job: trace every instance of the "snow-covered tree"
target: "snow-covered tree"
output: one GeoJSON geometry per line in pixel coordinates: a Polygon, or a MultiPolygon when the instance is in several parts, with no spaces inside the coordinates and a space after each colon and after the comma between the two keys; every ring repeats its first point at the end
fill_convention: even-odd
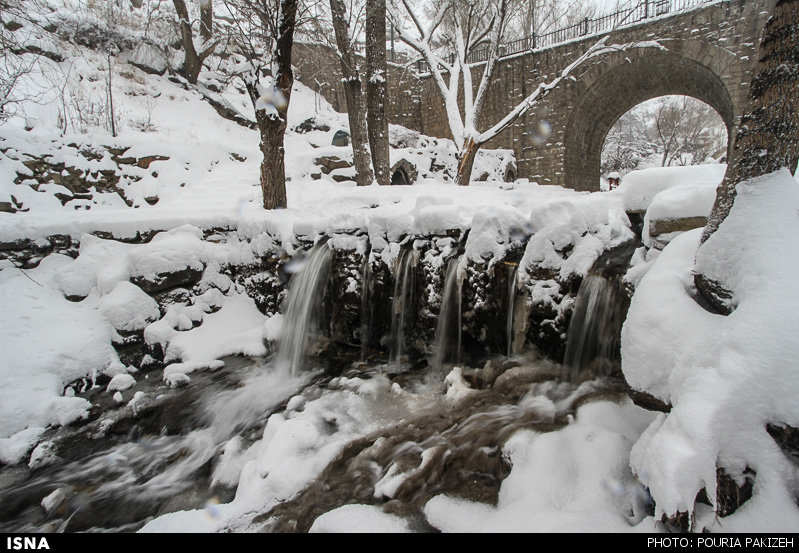
{"type": "Polygon", "coordinates": [[[479,129],[485,101],[501,51],[512,6],[511,0],[444,0],[430,17],[425,17],[407,0],[393,0],[388,5],[389,17],[403,41],[416,51],[426,63],[445,106],[448,124],[457,149],[457,184],[464,186],[469,184],[475,159],[480,147],[501,133],[574,73],[576,69],[588,60],[603,53],[624,50],[639,46],[662,47],[654,41],[640,44],[609,45],[607,34],[549,82],[541,83],[498,122],[487,129],[479,129]]]}
{"type": "Polygon", "coordinates": [[[387,85],[386,30],[386,0],[366,0],[365,50],[366,60],[366,96],[369,144],[375,177],[379,185],[391,185],[389,149],[388,121],[386,115],[386,106],[388,94],[387,85]]]}
{"type": "Polygon", "coordinates": [[[356,175],[356,182],[358,186],[371,185],[373,178],[369,147],[369,139],[360,73],[354,44],[358,37],[361,19],[360,14],[360,3],[350,2],[348,7],[344,0],[329,0],[333,26],[346,100],[356,175]]]}
{"type": "Polygon", "coordinates": [[[184,54],[184,60],[179,71],[191,84],[196,84],[204,62],[208,56],[212,54],[219,42],[211,40],[212,18],[212,0],[200,0],[198,6],[200,10],[199,31],[200,40],[195,43],[194,25],[187,6],[185,0],[172,0],[178,19],[182,47],[184,54]]]}
{"type": "MultiPolygon", "coordinates": [[[[698,263],[704,254],[704,245],[726,218],[735,203],[737,184],[786,168],[794,172],[799,161],[799,32],[799,0],[778,0],[771,16],[765,26],[760,46],[760,56],[750,88],[750,108],[741,121],[724,179],[718,189],[716,199],[703,234],[697,257],[698,263]]],[[[721,312],[730,313],[735,307],[734,291],[712,276],[697,271],[695,282],[703,297],[721,312]]]]}
{"type": "Polygon", "coordinates": [[[284,139],[287,126],[287,114],[294,80],[291,64],[291,56],[295,31],[298,21],[298,0],[223,0],[234,24],[231,33],[231,39],[244,59],[240,66],[238,73],[242,79],[254,109],[260,137],[260,146],[263,156],[260,173],[264,209],[286,208],[287,204],[284,139]]]}

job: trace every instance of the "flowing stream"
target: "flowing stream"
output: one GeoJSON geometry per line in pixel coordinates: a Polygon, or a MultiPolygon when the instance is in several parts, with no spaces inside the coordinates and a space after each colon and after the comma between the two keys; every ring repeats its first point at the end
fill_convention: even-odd
{"type": "Polygon", "coordinates": [[[577,380],[601,376],[609,376],[620,369],[620,349],[621,331],[629,303],[622,279],[637,243],[629,242],[602,254],[583,281],[578,292],[574,310],[568,330],[564,364],[571,380],[577,380]]]}
{"type": "Polygon", "coordinates": [[[446,270],[440,308],[435,336],[433,359],[431,366],[431,377],[441,380],[444,376],[445,363],[458,363],[462,339],[462,319],[461,315],[462,307],[461,303],[462,297],[462,275],[461,262],[464,256],[458,256],[450,259],[446,270]]]}
{"type": "Polygon", "coordinates": [[[415,279],[415,270],[418,263],[418,255],[412,248],[403,248],[397,258],[395,272],[395,283],[393,293],[391,316],[392,314],[390,339],[391,345],[389,359],[389,365],[396,369],[400,369],[403,361],[403,354],[405,350],[405,342],[409,324],[408,316],[411,312],[414,301],[415,279]]]}
{"type": "Polygon", "coordinates": [[[307,262],[292,275],[289,286],[287,306],[285,310],[284,325],[278,351],[278,362],[288,367],[291,375],[296,376],[306,367],[310,351],[318,335],[319,315],[330,271],[331,259],[331,251],[326,241],[322,241],[313,247],[307,257],[307,262]]]}
{"type": "MultiPolygon", "coordinates": [[[[317,244],[291,276],[280,348],[272,360],[228,358],[224,368],[193,373],[189,387],[170,389],[153,372],[138,380],[144,400],[107,410],[90,423],[57,429],[46,438],[42,465],[31,469],[22,466],[0,469],[0,532],[76,531],[135,531],[158,516],[180,510],[210,509],[246,496],[248,483],[243,480],[243,463],[271,444],[266,439],[270,416],[314,429],[314,439],[295,452],[287,441],[275,445],[293,473],[306,471],[292,492],[264,503],[263,511],[254,513],[245,528],[272,531],[306,531],[322,513],[350,503],[372,504],[411,520],[416,530],[429,532],[421,507],[434,495],[445,493],[490,504],[496,503],[499,486],[510,470],[501,452],[505,440],[520,428],[548,432],[566,425],[578,404],[593,394],[625,393],[602,379],[581,383],[561,380],[562,366],[538,358],[496,358],[481,368],[460,368],[455,377],[443,380],[448,364],[457,363],[461,345],[461,256],[447,263],[433,361],[427,371],[399,371],[412,312],[416,253],[408,247],[398,257],[392,314],[393,350],[388,364],[358,365],[335,378],[313,370],[310,358],[319,329],[319,314],[330,271],[331,253],[326,243],[317,244]]],[[[612,360],[620,309],[615,298],[621,259],[627,252],[617,253],[598,264],[582,285],[568,338],[567,359],[573,371],[596,370],[596,364],[612,360]]],[[[508,285],[508,322],[513,322],[515,271],[508,285]]],[[[100,389],[89,392],[91,402],[109,395],[100,389]]],[[[370,275],[363,273],[365,290],[370,275]]]]}

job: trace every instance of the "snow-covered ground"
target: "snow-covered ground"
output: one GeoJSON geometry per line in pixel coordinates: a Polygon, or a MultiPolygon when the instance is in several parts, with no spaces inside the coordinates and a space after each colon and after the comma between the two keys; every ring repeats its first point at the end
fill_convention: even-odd
{"type": "MultiPolygon", "coordinates": [[[[392,126],[392,136],[406,143],[392,150],[392,161],[403,157],[415,163],[423,176],[411,187],[363,187],[312,176],[319,156],[349,156],[349,149],[331,146],[332,136],[348,122],[302,83],[296,83],[289,113],[289,129],[313,117],[330,130],[287,133],[288,209],[268,212],[260,206],[258,133],[222,118],[195,92],[116,60],[110,65],[120,124],[116,138],[99,124],[58,132],[60,96],[50,90],[0,127],[0,201],[20,204],[23,211],[0,214],[0,243],[68,234],[81,243],[77,258],[54,253],[24,272],[8,259],[0,262],[0,463],[37,462],[44,453],[34,449],[46,429],[86,418],[91,404],[64,386],[80,377],[113,376],[106,392],[129,406],[137,401],[138,368],[122,364],[114,347],[126,332],[143,331],[147,344],[161,344],[165,353],[164,384],[171,386],[190,385],[194,371],[220,368],[225,355],[265,356],[281,332],[281,315],[264,316],[244,290],[218,271],[220,265],[250,263],[269,250],[294,254],[302,239],[362,230],[374,244],[395,241],[406,233],[437,234],[450,228],[472,229],[465,253],[474,259],[499,255],[514,227],[532,235],[522,262],[559,271],[562,276],[585,274],[602,251],[632,236],[627,211],[645,212],[645,245],[650,220],[708,215],[724,165],[645,170],[628,174],[618,190],[590,194],[518,180],[509,184],[498,179],[509,152],[486,152],[476,163],[475,174],[489,173],[489,180],[461,188],[430,169],[434,159],[445,165],[454,163],[454,145],[392,126]],[[59,201],[57,183],[34,187],[13,180],[31,173],[22,162],[47,155],[74,168],[117,171],[130,206],[116,193],[95,193],[92,200],[59,201]],[[175,304],[162,314],[152,298],[131,281],[180,270],[202,270],[198,296],[191,305],[175,304]],[[81,148],[127,147],[126,156],[166,156],[144,168],[120,169],[107,154],[88,162],[81,148]],[[91,235],[99,230],[123,238],[160,230],[149,243],[131,244],[91,235]],[[202,240],[207,229],[222,229],[218,240],[202,240]],[[557,253],[570,243],[575,251],[566,261],[557,253]]],[[[704,487],[713,501],[717,465],[757,472],[753,498],[731,517],[718,521],[710,508],[697,511],[696,528],[717,531],[798,530],[797,470],[764,429],[767,423],[799,425],[795,401],[799,383],[789,366],[799,350],[795,330],[797,208],[796,181],[785,172],[742,186],[732,215],[700,252],[698,264],[734,287],[740,305],[729,318],[708,313],[693,300],[692,276],[700,229],[676,234],[662,251],[641,249],[627,280],[638,285],[623,333],[623,371],[630,384],[674,406],[670,414],[655,415],[627,402],[598,401],[581,406],[565,429],[546,433],[520,431],[501,450],[512,466],[495,507],[439,494],[423,508],[428,524],[445,531],[655,531],[660,514],[692,509],[697,492],[704,487]],[[655,518],[645,513],[647,497],[639,483],[646,485],[657,504],[655,518]]],[[[213,477],[239,489],[231,502],[199,510],[179,511],[151,520],[144,531],[250,530],[251,516],[301,492],[350,441],[388,426],[432,401],[379,377],[339,379],[318,396],[295,395],[304,383],[276,370],[247,384],[238,394],[267,395],[271,406],[288,399],[286,411],[270,416],[260,439],[248,446],[236,438],[226,441],[213,477]]],[[[54,75],[69,79],[70,99],[102,96],[108,75],[104,57],[77,46],[64,63],[45,61],[21,83],[32,91],[46,90],[54,75]]],[[[370,505],[348,505],[318,517],[312,531],[403,531],[413,529],[408,521],[370,505]]],[[[471,393],[455,371],[445,401],[457,402],[471,393]]],[[[247,117],[251,110],[244,94],[229,87],[222,96],[247,117]]],[[[527,399],[554,412],[555,404],[543,394],[527,399]]]]}

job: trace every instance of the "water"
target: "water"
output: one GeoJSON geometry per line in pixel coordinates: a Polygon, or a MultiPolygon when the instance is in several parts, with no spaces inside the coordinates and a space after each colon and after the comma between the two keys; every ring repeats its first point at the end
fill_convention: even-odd
{"type": "Polygon", "coordinates": [[[360,331],[361,347],[361,353],[360,357],[362,361],[366,359],[369,346],[371,339],[371,325],[373,317],[373,310],[371,280],[372,273],[368,255],[364,255],[364,260],[361,277],[362,294],[361,297],[361,327],[360,331]]]}
{"type": "Polygon", "coordinates": [[[98,420],[78,428],[62,427],[52,441],[59,455],[67,459],[31,472],[21,467],[6,471],[0,479],[0,532],[105,531],[133,531],[158,514],[184,509],[195,509],[232,499],[236,483],[218,477],[214,470],[220,452],[231,439],[246,444],[259,438],[267,416],[308,383],[310,376],[292,378],[272,365],[246,358],[227,358],[224,370],[193,373],[189,388],[168,389],[156,377],[143,386],[148,398],[138,408],[138,412],[129,412],[124,408],[106,413],[98,420]],[[49,513],[44,511],[40,501],[54,492],[61,499],[49,513]]]}
{"type": "Polygon", "coordinates": [[[437,323],[434,344],[434,355],[430,370],[433,378],[443,379],[445,364],[458,363],[462,338],[462,322],[461,318],[462,306],[462,291],[463,273],[461,265],[464,256],[459,256],[453,258],[448,262],[442,294],[441,307],[437,323]]]}
{"type": "MultiPolygon", "coordinates": [[[[484,381],[469,398],[456,402],[448,401],[438,390],[425,392],[422,386],[407,400],[405,412],[391,413],[395,418],[370,429],[368,422],[381,417],[396,399],[396,394],[375,392],[368,408],[361,410],[363,433],[349,443],[318,477],[297,494],[256,518],[256,530],[278,532],[306,532],[319,515],[341,506],[354,503],[381,506],[385,511],[407,518],[415,531],[431,531],[421,512],[429,499],[442,493],[488,504],[496,504],[501,484],[511,468],[503,456],[502,447],[508,438],[520,429],[548,432],[565,426],[576,405],[595,394],[609,392],[601,384],[587,383],[580,385],[552,380],[559,372],[559,367],[547,362],[533,360],[509,378],[484,381]]],[[[411,378],[423,379],[424,375],[416,373],[406,381],[403,390],[414,388],[411,378]]]]}
{"type": "Polygon", "coordinates": [[[389,366],[400,370],[406,346],[406,335],[413,321],[409,321],[407,317],[412,311],[414,303],[415,279],[415,270],[418,263],[418,255],[412,248],[403,248],[397,259],[395,269],[395,281],[393,293],[391,313],[392,317],[391,324],[389,366]]]}
{"type": "Polygon", "coordinates": [[[289,368],[290,375],[295,376],[306,367],[310,351],[318,338],[319,316],[330,271],[331,259],[331,250],[325,240],[315,245],[308,254],[306,264],[292,276],[289,282],[287,305],[285,311],[282,335],[278,348],[278,363],[289,368]]]}
{"type": "Polygon", "coordinates": [[[510,357],[513,352],[514,322],[515,306],[516,280],[518,269],[518,263],[512,266],[508,279],[507,302],[506,329],[506,357],[510,357]]]}
{"type": "Polygon", "coordinates": [[[621,330],[629,304],[622,280],[637,243],[629,242],[606,252],[599,258],[580,286],[568,331],[564,363],[568,376],[573,380],[612,375],[620,370],[621,354],[620,350],[621,330]]]}
{"type": "MultiPolygon", "coordinates": [[[[429,530],[421,511],[432,496],[443,493],[491,504],[497,501],[499,488],[510,469],[502,455],[502,444],[517,430],[553,431],[567,424],[578,402],[597,392],[608,393],[607,384],[560,382],[561,366],[538,359],[493,360],[481,369],[464,368],[464,381],[472,389],[466,396],[442,394],[444,365],[457,361],[461,346],[462,256],[450,259],[446,268],[433,362],[429,374],[394,371],[402,359],[406,329],[412,324],[414,277],[418,256],[412,249],[403,250],[397,261],[392,327],[395,345],[390,365],[359,366],[336,380],[310,370],[309,352],[319,327],[319,313],[330,269],[330,250],[323,242],[312,249],[304,263],[297,263],[289,285],[285,331],[274,361],[229,358],[224,369],[194,373],[187,389],[167,389],[158,378],[138,380],[149,401],[132,412],[126,407],[106,411],[96,421],[57,430],[51,440],[62,460],[31,472],[23,467],[0,469],[0,532],[71,531],[135,531],[154,517],[179,510],[204,509],[212,517],[217,503],[235,501],[248,494],[247,481],[239,482],[244,462],[264,449],[264,427],[273,412],[314,430],[314,439],[296,451],[285,441],[274,444],[281,464],[293,473],[317,466],[287,492],[284,478],[267,470],[261,478],[277,478],[281,495],[263,498],[263,508],[249,510],[253,518],[239,527],[276,531],[306,531],[320,514],[349,503],[373,504],[414,521],[416,530],[429,530]],[[42,498],[59,497],[47,513],[41,506],[42,498]],[[340,453],[330,458],[331,447],[340,453]]],[[[604,366],[618,354],[617,332],[624,314],[620,278],[624,251],[599,260],[581,287],[569,335],[567,358],[573,375],[610,374],[604,366]]],[[[508,355],[512,348],[516,270],[508,282],[508,355]]],[[[364,267],[364,296],[370,279],[364,267]]],[[[623,398],[624,390],[611,387],[610,391],[623,398]]]]}

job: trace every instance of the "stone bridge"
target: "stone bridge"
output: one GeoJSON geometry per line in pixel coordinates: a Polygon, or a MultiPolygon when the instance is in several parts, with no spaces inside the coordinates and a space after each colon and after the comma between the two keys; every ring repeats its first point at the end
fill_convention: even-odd
{"type": "MultiPolygon", "coordinates": [[[[664,48],[647,47],[605,54],[585,64],[573,74],[575,78],[561,85],[486,147],[514,149],[520,176],[545,184],[560,185],[587,191],[598,190],[600,181],[600,159],[603,143],[611,127],[626,111],[647,100],[664,95],[684,95],[694,97],[714,107],[726,124],[731,138],[735,136],[737,124],[747,107],[748,87],[757,58],[760,35],[775,0],[741,0],[693,1],[694,8],[671,12],[671,1],[650,1],[660,7],[660,12],[637,23],[631,23],[610,32],[609,44],[656,41],[664,48]],[[551,128],[549,135],[540,131],[551,128]]],[[[593,34],[543,48],[526,50],[505,57],[498,63],[481,122],[481,130],[498,121],[540,83],[550,81],[595,43],[603,33],[593,34]]],[[[432,136],[450,138],[444,106],[432,80],[407,67],[392,65],[389,70],[390,110],[391,121],[432,136]]],[[[343,94],[334,90],[338,79],[335,74],[326,75],[337,68],[337,62],[299,50],[300,54],[295,60],[300,80],[317,88],[343,112],[343,94]]]]}

